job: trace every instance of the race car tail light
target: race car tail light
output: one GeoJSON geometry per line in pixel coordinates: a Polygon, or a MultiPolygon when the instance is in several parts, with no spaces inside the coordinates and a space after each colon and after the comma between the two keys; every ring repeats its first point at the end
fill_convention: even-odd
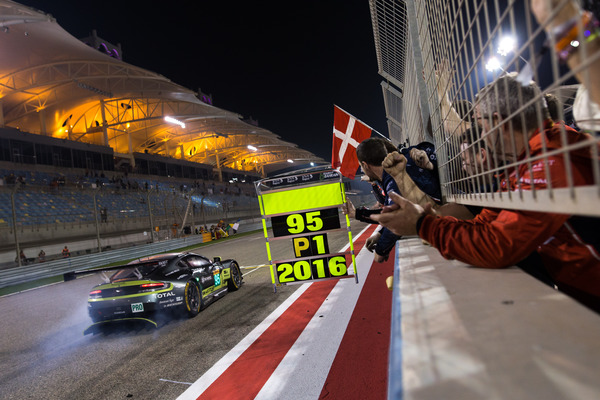
{"type": "Polygon", "coordinates": [[[150,292],[166,288],[170,285],[167,284],[162,282],[151,282],[153,283],[148,283],[140,285],[140,287],[142,290],[142,292],[150,292]]]}
{"type": "Polygon", "coordinates": [[[91,291],[89,294],[89,295],[93,295],[100,294],[101,292],[101,290],[93,290],[95,291],[91,291]]]}
{"type": "Polygon", "coordinates": [[[162,287],[166,285],[163,283],[149,283],[147,284],[142,284],[141,287],[144,288],[151,288],[162,287]]]}

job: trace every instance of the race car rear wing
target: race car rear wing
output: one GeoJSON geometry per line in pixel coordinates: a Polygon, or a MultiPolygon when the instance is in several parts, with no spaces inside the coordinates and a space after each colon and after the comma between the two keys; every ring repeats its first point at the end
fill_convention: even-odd
{"type": "Polygon", "coordinates": [[[160,262],[154,261],[149,262],[143,262],[132,264],[127,264],[109,267],[101,268],[95,268],[85,270],[81,270],[68,272],[63,274],[63,278],[65,282],[75,280],[77,276],[86,275],[105,272],[109,271],[113,271],[125,269],[130,268],[136,268],[145,265],[157,264],[160,262]]]}

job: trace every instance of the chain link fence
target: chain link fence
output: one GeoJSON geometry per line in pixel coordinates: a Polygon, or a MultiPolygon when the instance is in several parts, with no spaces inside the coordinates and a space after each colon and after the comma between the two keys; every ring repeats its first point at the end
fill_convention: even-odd
{"type": "MultiPolygon", "coordinates": [[[[572,38],[580,63],[575,67],[561,63],[554,49],[558,44],[545,33],[546,24],[538,25],[529,1],[489,0],[419,0],[407,2],[396,0],[370,0],[379,73],[385,80],[382,84],[391,139],[396,145],[409,146],[428,141],[435,145],[444,201],[483,206],[599,216],[600,172],[597,106],[580,94],[584,88],[593,88],[597,81],[596,67],[600,54],[595,37],[598,27],[589,23],[572,38]],[[556,141],[543,141],[538,152],[518,132],[548,129],[544,104],[553,112],[552,119],[587,133],[584,139],[575,141],[570,130],[561,125],[556,141]],[[515,76],[525,89],[533,80],[541,90],[532,93],[489,85],[500,77],[509,74],[515,76]],[[593,177],[582,184],[573,167],[580,157],[585,158],[585,169],[593,177]],[[505,192],[496,191],[501,176],[515,175],[516,186],[505,192]],[[564,167],[554,169],[552,159],[565,159],[564,167]],[[485,101],[480,90],[485,87],[493,91],[485,101]],[[527,181],[527,176],[537,176],[535,180],[527,181]]],[[[585,2],[579,6],[595,11],[593,2],[585,2]]],[[[566,0],[551,2],[560,7],[573,2],[566,0]]]]}

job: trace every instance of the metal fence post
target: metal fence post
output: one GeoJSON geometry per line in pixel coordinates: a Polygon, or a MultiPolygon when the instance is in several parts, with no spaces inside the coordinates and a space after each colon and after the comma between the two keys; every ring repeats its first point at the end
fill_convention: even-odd
{"type": "Polygon", "coordinates": [[[150,191],[148,190],[146,194],[147,194],[147,202],[149,215],[150,227],[151,242],[154,243],[154,225],[153,220],[152,209],[150,199],[150,191]]]}
{"type": "Polygon", "coordinates": [[[97,236],[97,240],[98,252],[102,252],[101,248],[100,231],[98,219],[97,210],[97,201],[96,197],[98,193],[94,192],[93,200],[94,206],[94,217],[96,229],[97,236]]]}
{"type": "Polygon", "coordinates": [[[20,247],[17,229],[17,225],[15,201],[15,196],[18,189],[18,184],[15,184],[14,190],[11,193],[11,204],[12,208],[13,226],[14,237],[16,246],[16,256],[17,262],[19,267],[23,266],[22,265],[20,254],[20,247]]]}

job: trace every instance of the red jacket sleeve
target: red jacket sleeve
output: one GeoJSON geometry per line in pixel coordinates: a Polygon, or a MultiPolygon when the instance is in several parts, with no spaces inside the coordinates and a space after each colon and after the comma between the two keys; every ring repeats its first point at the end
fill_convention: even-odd
{"type": "Polygon", "coordinates": [[[502,268],[511,266],[525,258],[553,235],[569,217],[569,215],[554,214],[511,210],[501,210],[484,209],[474,220],[461,220],[451,217],[438,217],[428,216],[423,219],[419,232],[420,237],[439,250],[442,256],[447,259],[456,259],[475,266],[490,268],[502,268]]]}

